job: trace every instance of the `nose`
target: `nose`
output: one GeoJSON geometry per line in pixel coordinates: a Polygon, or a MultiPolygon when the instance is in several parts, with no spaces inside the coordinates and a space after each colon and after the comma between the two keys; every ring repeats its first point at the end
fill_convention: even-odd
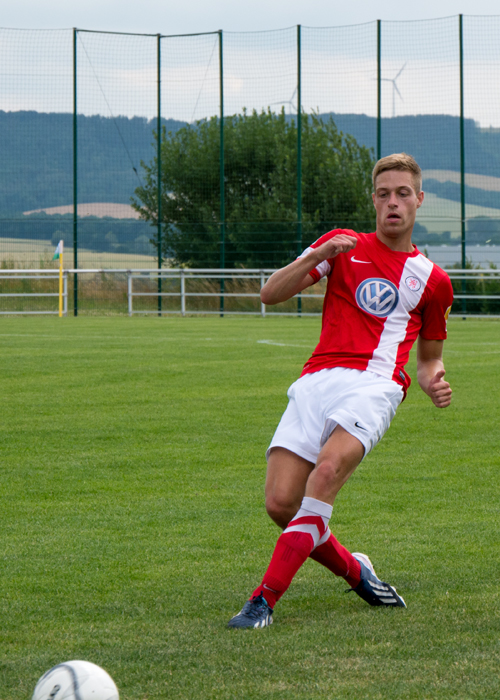
{"type": "Polygon", "coordinates": [[[397,197],[395,192],[391,192],[389,196],[388,205],[391,207],[397,206],[398,204],[397,197]]]}

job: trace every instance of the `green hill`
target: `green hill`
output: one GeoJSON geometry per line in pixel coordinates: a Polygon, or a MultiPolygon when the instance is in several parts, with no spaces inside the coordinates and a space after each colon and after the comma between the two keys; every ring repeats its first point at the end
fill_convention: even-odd
{"type": "MultiPolygon", "coordinates": [[[[0,171],[0,217],[5,217],[31,210],[71,204],[73,200],[73,118],[71,114],[52,114],[32,112],[0,112],[0,152],[2,156],[2,167],[0,171]]],[[[82,202],[112,202],[130,204],[130,198],[141,179],[140,160],[149,161],[154,157],[153,132],[156,128],[156,121],[138,117],[130,118],[125,117],[77,116],[78,144],[77,158],[78,166],[78,199],[82,202]]],[[[183,122],[168,119],[161,121],[168,131],[174,131],[183,126],[183,122]]]]}
{"type": "MultiPolygon", "coordinates": [[[[69,114],[0,111],[0,151],[2,155],[2,166],[0,170],[0,236],[52,238],[56,230],[71,238],[71,216],[21,215],[27,211],[72,204],[73,198],[73,116],[69,114]]],[[[150,163],[157,153],[153,135],[157,121],[141,118],[90,116],[79,115],[77,121],[78,143],[78,202],[110,202],[127,204],[142,179],[141,161],[150,163]]],[[[382,119],[382,155],[394,152],[405,151],[414,155],[423,170],[448,171],[451,179],[429,177],[425,180],[424,189],[436,198],[431,212],[420,220],[430,232],[451,231],[452,238],[458,235],[459,217],[444,211],[448,202],[455,213],[460,199],[460,186],[456,176],[460,168],[459,117],[443,115],[418,115],[382,119]],[[442,203],[443,212],[437,211],[437,203],[442,203]]],[[[500,191],[488,187],[487,178],[498,177],[500,170],[500,130],[482,129],[472,120],[465,120],[465,164],[467,173],[487,177],[475,181],[481,184],[466,187],[467,214],[493,216],[500,207],[500,191]]],[[[142,222],[89,219],[80,234],[89,236],[89,247],[103,246],[103,236],[112,233],[121,245],[129,247],[136,244],[137,238],[150,235],[150,228],[142,222]]],[[[377,120],[366,115],[348,114],[331,114],[339,129],[354,136],[358,142],[376,150],[377,120]]],[[[176,131],[186,123],[165,118],[162,122],[167,131],[176,131]]]]}

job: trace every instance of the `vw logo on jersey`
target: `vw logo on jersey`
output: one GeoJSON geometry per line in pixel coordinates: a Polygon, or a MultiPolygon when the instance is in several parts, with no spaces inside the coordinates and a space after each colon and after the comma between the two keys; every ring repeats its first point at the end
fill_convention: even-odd
{"type": "Polygon", "coordinates": [[[398,304],[399,294],[397,287],[387,279],[379,278],[370,278],[362,282],[358,287],[356,291],[356,301],[361,309],[370,314],[379,317],[385,317],[392,313],[398,304]]]}

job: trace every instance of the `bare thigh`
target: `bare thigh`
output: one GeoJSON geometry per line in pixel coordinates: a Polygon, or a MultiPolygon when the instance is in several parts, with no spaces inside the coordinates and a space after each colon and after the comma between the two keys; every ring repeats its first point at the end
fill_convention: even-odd
{"type": "Polygon", "coordinates": [[[285,528],[290,521],[298,511],[305,493],[307,481],[315,465],[283,447],[273,447],[269,455],[265,487],[266,503],[266,508],[269,515],[281,528],[285,528]]]}

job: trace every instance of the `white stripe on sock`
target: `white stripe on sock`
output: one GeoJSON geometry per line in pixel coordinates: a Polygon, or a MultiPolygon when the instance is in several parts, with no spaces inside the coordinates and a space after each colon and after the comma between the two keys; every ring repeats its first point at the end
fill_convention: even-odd
{"type": "Polygon", "coordinates": [[[329,540],[331,533],[330,528],[328,527],[325,532],[323,536],[321,537],[316,546],[319,546],[325,543],[329,540]]]}
{"type": "Polygon", "coordinates": [[[285,529],[284,534],[291,532],[296,532],[307,533],[312,537],[313,541],[313,549],[318,545],[320,538],[320,533],[317,526],[313,524],[301,524],[295,525],[291,524],[285,529]]]}

